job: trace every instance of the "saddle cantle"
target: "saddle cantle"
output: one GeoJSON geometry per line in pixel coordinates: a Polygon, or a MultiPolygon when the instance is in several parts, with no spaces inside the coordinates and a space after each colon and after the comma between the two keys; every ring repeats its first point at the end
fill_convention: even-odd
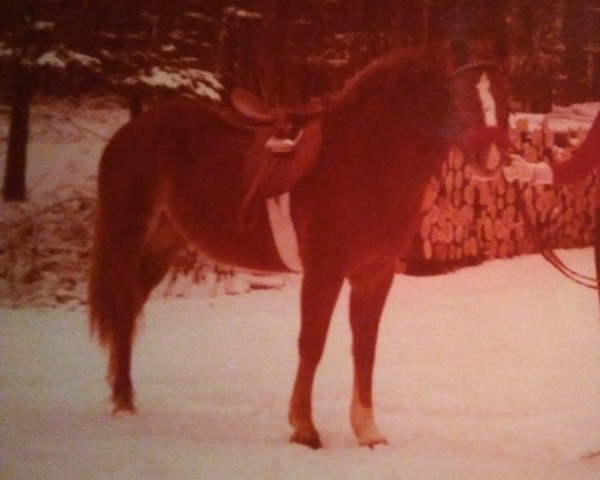
{"type": "Polygon", "coordinates": [[[259,200],[278,196],[289,191],[310,173],[316,164],[321,145],[321,130],[323,106],[314,104],[292,110],[269,110],[254,94],[242,89],[235,89],[231,94],[232,106],[254,127],[255,137],[253,145],[246,154],[244,169],[244,186],[245,194],[239,223],[247,228],[251,222],[247,221],[252,215],[253,206],[259,200]]]}

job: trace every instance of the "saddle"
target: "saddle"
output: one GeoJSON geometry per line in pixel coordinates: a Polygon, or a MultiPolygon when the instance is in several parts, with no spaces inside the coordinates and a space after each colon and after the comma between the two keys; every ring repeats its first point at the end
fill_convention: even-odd
{"type": "Polygon", "coordinates": [[[246,229],[250,227],[257,201],[279,196],[293,188],[314,169],[321,147],[321,129],[323,105],[314,103],[291,110],[270,110],[253,94],[246,90],[238,88],[231,93],[231,101],[234,108],[252,127],[255,133],[254,143],[247,153],[244,168],[244,198],[240,215],[240,225],[246,229]]]}

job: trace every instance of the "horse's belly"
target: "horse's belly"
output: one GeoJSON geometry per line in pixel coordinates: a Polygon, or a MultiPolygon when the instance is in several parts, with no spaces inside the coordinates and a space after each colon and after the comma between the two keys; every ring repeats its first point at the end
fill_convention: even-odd
{"type": "Polygon", "coordinates": [[[219,262],[247,269],[269,271],[283,271],[298,270],[288,266],[283,260],[278,250],[270,223],[266,203],[249,212],[246,218],[240,219],[238,202],[229,205],[224,201],[205,205],[199,205],[194,209],[195,202],[190,202],[182,212],[181,209],[173,215],[179,227],[190,242],[201,251],[210,257],[219,262]]]}

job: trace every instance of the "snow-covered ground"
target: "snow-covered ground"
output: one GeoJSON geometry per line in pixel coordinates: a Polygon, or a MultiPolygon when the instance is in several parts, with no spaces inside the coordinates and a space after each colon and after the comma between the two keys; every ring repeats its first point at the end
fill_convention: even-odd
{"type": "MultiPolygon", "coordinates": [[[[139,415],[110,417],[104,353],[89,339],[85,310],[72,304],[51,308],[0,308],[0,478],[9,480],[252,479],[495,480],[575,480],[600,478],[600,421],[600,315],[596,293],[567,281],[535,255],[488,263],[441,276],[424,278],[397,276],[383,317],[375,376],[376,417],[390,444],[371,450],[356,447],[348,419],[351,385],[351,365],[346,288],[337,308],[315,388],[315,419],[326,448],[316,452],[288,443],[287,406],[297,360],[295,343],[298,329],[298,276],[289,276],[285,287],[237,295],[193,295],[180,299],[154,298],[148,305],[133,360],[139,415]]],[[[37,104],[33,112],[28,176],[31,203],[41,206],[69,196],[70,189],[93,193],[93,178],[102,143],[126,118],[125,110],[101,102],[75,106],[63,103],[37,104]]],[[[592,274],[592,249],[558,252],[571,266],[592,274]]],[[[7,111],[0,111],[0,143],[5,147],[7,111]]],[[[2,205],[0,216],[14,213],[2,205]]]]}
{"type": "MultiPolygon", "coordinates": [[[[356,447],[347,418],[351,388],[350,340],[347,322],[347,289],[339,302],[315,388],[315,416],[326,448],[317,452],[288,443],[287,404],[296,363],[295,340],[298,328],[298,277],[290,277],[284,289],[257,291],[246,295],[179,299],[157,299],[149,303],[135,353],[134,372],[138,394],[139,415],[111,417],[104,376],[105,357],[89,339],[84,311],[17,309],[0,310],[1,361],[0,366],[0,477],[8,479],[254,479],[519,479],[600,479],[600,456],[589,456],[600,449],[600,322],[596,294],[566,280],[534,255],[506,261],[495,261],[442,276],[425,278],[397,277],[386,308],[381,329],[375,385],[377,418],[390,443],[373,451],[356,447]]],[[[589,271],[593,260],[590,248],[559,253],[575,267],[589,271]]]]}

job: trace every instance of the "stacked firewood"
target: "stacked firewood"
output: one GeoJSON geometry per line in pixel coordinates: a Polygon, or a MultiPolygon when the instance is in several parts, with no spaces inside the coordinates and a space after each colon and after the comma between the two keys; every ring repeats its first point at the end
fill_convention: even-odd
{"type": "MultiPolygon", "coordinates": [[[[580,184],[566,187],[559,187],[543,185],[533,186],[516,182],[509,183],[500,175],[492,181],[480,182],[472,179],[472,169],[460,151],[452,151],[444,165],[440,175],[433,178],[428,185],[423,206],[424,215],[413,255],[423,261],[451,265],[473,264],[489,258],[506,258],[535,251],[537,247],[524,226],[521,211],[526,208],[535,225],[537,235],[546,248],[569,248],[590,245],[592,236],[594,179],[590,177],[580,184]]],[[[513,145],[529,161],[559,162],[569,158],[573,149],[585,137],[586,131],[580,130],[557,134],[548,128],[547,122],[540,127],[530,129],[526,119],[520,119],[510,133],[513,145]]]]}

